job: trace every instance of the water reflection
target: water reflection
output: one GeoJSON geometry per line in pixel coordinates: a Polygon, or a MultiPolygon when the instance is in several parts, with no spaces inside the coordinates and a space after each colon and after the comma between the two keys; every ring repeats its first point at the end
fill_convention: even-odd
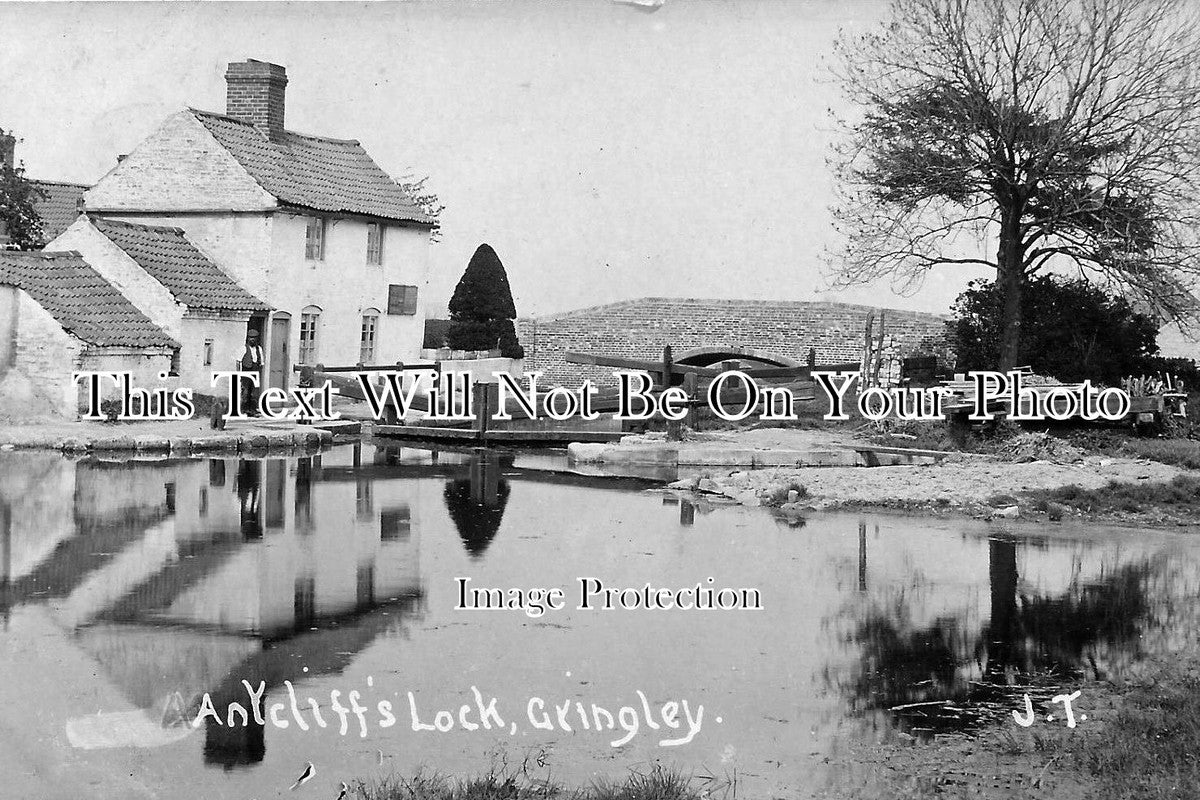
{"type": "MultiPolygon", "coordinates": [[[[848,639],[861,649],[858,666],[839,685],[856,713],[892,709],[906,731],[926,734],[967,728],[1006,717],[1016,698],[1032,690],[1034,697],[1058,693],[1050,689],[1082,677],[1103,678],[1143,656],[1143,638],[1150,632],[1169,628],[1182,607],[1194,605],[1194,589],[1161,553],[1114,565],[1104,564],[1098,575],[1083,577],[1080,559],[1073,559],[1069,583],[1059,592],[1046,593],[1022,583],[1018,563],[1022,551],[1046,549],[1047,541],[1002,535],[987,540],[988,615],[982,624],[971,625],[971,608],[940,615],[927,624],[915,624],[912,618],[912,585],[891,592],[886,603],[872,603],[848,639]]],[[[859,590],[866,591],[866,523],[859,522],[859,590]]]]}
{"type": "MultiPolygon", "coordinates": [[[[338,481],[337,468],[360,457],[357,450],[295,459],[231,459],[113,463],[98,461],[68,462],[56,456],[21,454],[0,465],[0,541],[3,552],[0,605],[6,616],[25,604],[52,604],[55,620],[72,632],[72,643],[99,666],[104,681],[117,688],[128,702],[154,719],[177,695],[191,718],[207,692],[218,709],[247,698],[243,682],[267,687],[265,697],[289,679],[298,683],[341,672],[359,653],[421,609],[417,529],[404,491],[386,495],[386,511],[375,511],[372,493],[338,481]]],[[[251,715],[248,724],[232,727],[205,720],[203,761],[229,769],[262,761],[267,747],[262,715],[251,715]]]]}
{"type": "Polygon", "coordinates": [[[205,692],[221,712],[236,702],[247,710],[247,724],[221,725],[209,717],[189,741],[158,748],[87,750],[60,743],[54,780],[31,778],[22,797],[89,796],[86,785],[58,788],[54,781],[86,763],[107,782],[134,773],[160,796],[183,784],[212,799],[277,796],[307,760],[345,768],[345,777],[369,776],[384,752],[402,772],[424,765],[455,775],[485,772],[489,748],[539,746],[553,751],[555,775],[571,783],[621,775],[632,765],[664,761],[691,773],[718,763],[750,783],[753,796],[804,796],[842,742],[964,726],[949,708],[968,709],[972,725],[1009,693],[1046,677],[1059,689],[1080,675],[1118,675],[1147,654],[1175,653],[1196,644],[1200,541],[1146,533],[1049,538],[1009,535],[975,522],[829,514],[796,518],[643,492],[644,484],[568,473],[552,456],[429,451],[360,445],[297,458],[74,463],[52,454],[0,453],[0,666],[7,678],[0,691],[0,769],[25,742],[62,741],[64,728],[97,712],[137,712],[154,727],[194,714],[205,692]],[[366,686],[374,678],[374,693],[404,707],[408,689],[424,709],[448,708],[473,685],[497,698],[508,719],[521,719],[529,695],[586,703],[686,697],[722,719],[686,747],[664,751],[650,735],[617,750],[595,732],[508,734],[414,734],[407,720],[365,738],[271,726],[269,704],[287,701],[289,683],[303,699],[366,686]],[[586,574],[612,586],[687,586],[706,581],[760,589],[765,608],[752,614],[576,611],[569,591],[586,574]],[[564,587],[568,607],[533,620],[520,612],[456,612],[454,580],[464,574],[481,586],[564,587]],[[28,694],[52,695],[58,686],[83,687],[71,699],[16,726],[11,703],[28,694]],[[264,689],[251,705],[245,685],[264,689]]]}
{"type": "Polygon", "coordinates": [[[513,460],[511,455],[483,451],[472,454],[468,467],[469,477],[453,479],[447,482],[443,495],[446,507],[467,552],[474,558],[481,558],[499,531],[510,492],[508,481],[499,477],[503,471],[512,467],[513,460]]]}

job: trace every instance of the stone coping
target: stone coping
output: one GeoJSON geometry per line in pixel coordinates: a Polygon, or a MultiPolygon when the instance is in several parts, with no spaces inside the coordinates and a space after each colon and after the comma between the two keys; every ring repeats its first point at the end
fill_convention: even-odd
{"type": "Polygon", "coordinates": [[[907,451],[899,448],[862,446],[793,449],[785,448],[751,448],[731,446],[689,446],[685,443],[637,444],[620,444],[616,445],[573,443],[568,446],[568,461],[580,463],[630,464],[693,467],[718,466],[757,468],[796,467],[822,467],[926,465],[935,464],[948,454],[917,450],[907,451]]]}
{"type": "Polygon", "coordinates": [[[110,432],[81,431],[77,433],[56,431],[23,431],[18,427],[0,431],[0,449],[41,449],[58,450],[68,454],[140,453],[168,455],[178,455],[261,452],[274,449],[321,448],[331,445],[336,437],[332,431],[313,426],[298,426],[282,427],[246,427],[201,433],[173,434],[169,431],[148,433],[139,433],[134,430],[123,431],[116,427],[110,432]]]}

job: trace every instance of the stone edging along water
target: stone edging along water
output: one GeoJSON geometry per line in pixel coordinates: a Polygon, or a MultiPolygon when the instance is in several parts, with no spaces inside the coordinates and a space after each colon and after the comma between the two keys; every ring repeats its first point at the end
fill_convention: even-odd
{"type": "Polygon", "coordinates": [[[568,461],[578,463],[594,463],[672,466],[721,466],[755,468],[786,467],[823,467],[929,465],[936,463],[951,454],[934,451],[872,446],[857,446],[799,449],[726,447],[709,445],[691,446],[685,443],[664,443],[650,444],[607,444],[571,443],[568,447],[568,461]]]}
{"type": "Polygon", "coordinates": [[[6,445],[3,449],[45,449],[58,450],[68,454],[81,454],[91,452],[127,452],[182,455],[196,453],[231,453],[294,448],[318,448],[333,444],[334,433],[325,429],[298,426],[294,429],[263,429],[235,432],[228,431],[194,436],[166,436],[143,434],[82,437],[78,436],[55,436],[33,437],[6,445]]]}

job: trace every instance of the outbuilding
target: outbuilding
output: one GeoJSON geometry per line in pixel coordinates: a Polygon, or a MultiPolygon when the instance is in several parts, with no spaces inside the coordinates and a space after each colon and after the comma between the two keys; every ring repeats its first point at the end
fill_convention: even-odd
{"type": "Polygon", "coordinates": [[[271,307],[245,289],[196,247],[179,227],[145,225],[105,219],[92,219],[82,215],[48,247],[53,250],[66,249],[80,252],[91,266],[121,292],[150,319],[181,345],[175,371],[182,386],[193,388],[194,394],[221,394],[212,387],[212,372],[233,370],[243,350],[248,328],[261,329],[271,307]]]}
{"type": "Polygon", "coordinates": [[[81,395],[73,380],[73,373],[87,371],[132,373],[133,382],[144,386],[158,384],[160,375],[170,375],[180,345],[91,267],[78,252],[0,252],[0,417],[18,418],[51,416],[76,418],[81,395]]]}

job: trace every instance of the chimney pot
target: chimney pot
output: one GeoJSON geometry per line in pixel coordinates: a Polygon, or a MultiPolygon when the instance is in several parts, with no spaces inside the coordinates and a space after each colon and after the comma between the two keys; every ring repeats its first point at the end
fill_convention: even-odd
{"type": "Polygon", "coordinates": [[[226,115],[251,123],[262,129],[273,140],[281,140],[285,127],[285,98],[287,79],[285,68],[280,65],[249,59],[243,62],[229,63],[226,72],[227,94],[226,115]]]}

